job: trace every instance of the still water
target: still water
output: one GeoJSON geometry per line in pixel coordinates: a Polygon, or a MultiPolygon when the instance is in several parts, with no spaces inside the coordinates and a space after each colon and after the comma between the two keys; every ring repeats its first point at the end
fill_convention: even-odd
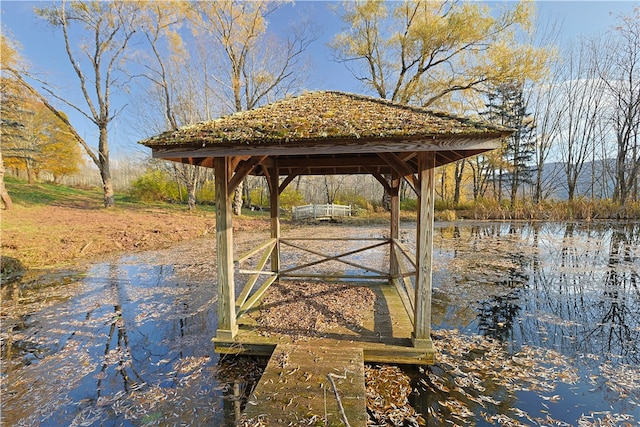
{"type": "MultiPolygon", "coordinates": [[[[638,425],[640,418],[640,224],[517,224],[501,223],[447,224],[436,224],[434,263],[433,319],[435,344],[441,352],[436,365],[427,369],[407,369],[414,382],[413,404],[429,425],[638,425]]],[[[240,409],[239,396],[260,374],[259,368],[241,358],[218,358],[210,341],[216,330],[215,239],[202,239],[169,249],[111,259],[74,272],[61,271],[29,276],[2,290],[2,425],[233,425],[240,409]]],[[[342,237],[387,235],[386,228],[335,226],[331,231],[342,237]]],[[[407,224],[401,229],[406,245],[415,247],[414,224],[407,224]]],[[[253,235],[236,235],[239,253],[253,235]]],[[[302,235],[319,235],[316,227],[295,228],[302,235]]]]}

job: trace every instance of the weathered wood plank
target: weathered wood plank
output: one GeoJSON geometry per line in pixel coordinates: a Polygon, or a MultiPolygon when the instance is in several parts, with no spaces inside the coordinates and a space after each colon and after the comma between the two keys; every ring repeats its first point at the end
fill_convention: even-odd
{"type": "Polygon", "coordinates": [[[404,309],[409,317],[412,324],[415,324],[414,317],[415,302],[410,299],[408,294],[408,290],[404,287],[402,282],[399,279],[395,278],[391,280],[394,285],[403,304],[404,309]]]}
{"type": "Polygon", "coordinates": [[[342,414],[346,417],[351,427],[365,427],[367,422],[364,376],[364,358],[362,348],[343,346],[321,346],[298,344],[281,344],[276,347],[256,388],[250,397],[246,406],[245,414],[248,419],[260,419],[267,425],[287,425],[305,420],[315,420],[314,425],[319,424],[331,426],[343,425],[342,414]],[[334,394],[329,375],[331,375],[340,397],[340,406],[334,394]]]}
{"type": "Polygon", "coordinates": [[[435,152],[419,152],[418,157],[420,188],[417,239],[416,278],[414,327],[413,342],[415,347],[429,349],[433,348],[431,337],[431,310],[432,276],[433,228],[434,220],[435,178],[435,152]]]}
{"type": "Polygon", "coordinates": [[[435,135],[429,138],[409,139],[411,138],[396,139],[362,140],[355,139],[343,140],[332,139],[329,144],[326,140],[299,141],[285,144],[270,144],[266,143],[254,144],[239,144],[235,143],[223,144],[212,144],[204,147],[195,145],[174,147],[154,146],[152,152],[153,158],[214,157],[226,156],[297,155],[348,154],[360,152],[408,152],[472,150],[487,150],[499,148],[504,134],[496,132],[495,134],[473,135],[435,135]]]}
{"type": "Polygon", "coordinates": [[[331,261],[337,261],[351,266],[383,275],[389,276],[387,272],[379,270],[346,260],[340,259],[341,258],[388,244],[388,240],[383,241],[383,242],[350,251],[340,254],[332,256],[298,245],[291,243],[292,242],[281,241],[289,246],[323,257],[322,259],[280,271],[281,274],[286,274],[326,262],[331,261]]]}
{"type": "MultiPolygon", "coordinates": [[[[358,331],[341,328],[331,331],[325,336],[305,338],[305,343],[320,346],[355,346],[363,349],[365,361],[373,363],[420,364],[434,364],[435,353],[433,349],[414,348],[411,338],[414,329],[408,313],[395,287],[385,280],[384,282],[359,282],[360,285],[366,285],[375,292],[377,297],[372,311],[368,317],[364,319],[363,327],[358,331]]],[[[233,354],[247,354],[265,356],[269,356],[277,344],[293,342],[292,338],[286,335],[264,335],[261,329],[254,329],[257,325],[252,317],[245,315],[239,319],[240,330],[235,339],[214,339],[215,349],[218,353],[233,354]]]]}
{"type": "Polygon", "coordinates": [[[275,238],[272,238],[252,249],[247,252],[235,260],[236,263],[241,263],[243,262],[255,254],[266,248],[270,251],[277,241],[275,238]]]}
{"type": "Polygon", "coordinates": [[[239,330],[236,322],[235,293],[233,255],[232,217],[228,189],[230,174],[230,158],[214,158],[215,173],[216,224],[217,264],[218,298],[218,327],[216,335],[222,338],[233,338],[239,330]]]}

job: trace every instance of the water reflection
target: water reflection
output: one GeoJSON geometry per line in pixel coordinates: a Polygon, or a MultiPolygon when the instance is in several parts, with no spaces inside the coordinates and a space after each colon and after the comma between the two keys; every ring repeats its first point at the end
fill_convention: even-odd
{"type": "MultiPolygon", "coordinates": [[[[138,425],[152,423],[168,424],[215,425],[232,424],[238,410],[238,400],[247,380],[246,369],[234,376],[228,366],[243,359],[222,360],[214,353],[211,339],[216,329],[215,307],[216,295],[210,282],[199,282],[179,274],[169,264],[151,265],[136,256],[93,266],[84,274],[71,274],[51,288],[25,284],[3,290],[2,379],[2,425],[138,425]],[[224,372],[229,382],[219,382],[220,372],[224,372]]],[[[44,276],[33,283],[46,283],[54,277],[44,276]]]]}
{"type": "MultiPolygon", "coordinates": [[[[434,300],[434,326],[448,331],[455,327],[466,334],[477,334],[500,343],[509,354],[516,355],[529,348],[546,349],[568,359],[567,366],[575,367],[577,379],[564,382],[560,373],[552,395],[545,395],[528,387],[515,386],[491,393],[517,399],[510,403],[512,410],[505,412],[497,406],[475,404],[463,395],[470,390],[455,386],[460,377],[455,374],[445,388],[458,391],[458,399],[475,413],[474,422],[494,424],[498,413],[510,415],[515,419],[530,417],[529,421],[548,416],[555,420],[572,424],[585,420],[590,411],[634,417],[634,423],[640,419],[640,291],[638,287],[640,267],[640,224],[576,224],[494,224],[464,227],[443,227],[438,230],[434,300]]],[[[418,394],[416,404],[430,408],[432,423],[438,423],[437,413],[450,413],[449,407],[440,403],[446,395],[432,393],[439,388],[429,386],[423,394],[418,394]]],[[[452,367],[435,365],[430,372],[446,378],[452,367]]],[[[483,387],[492,382],[484,373],[483,387]]]]}
{"type": "MultiPolygon", "coordinates": [[[[640,420],[640,224],[529,224],[489,223],[438,226],[435,235],[433,317],[435,342],[441,353],[435,367],[414,373],[414,404],[431,425],[459,424],[494,425],[514,420],[529,425],[589,422],[588,417],[634,416],[633,422],[640,420]]],[[[137,255],[94,265],[82,272],[55,272],[36,278],[23,277],[23,282],[2,290],[2,425],[142,425],[149,424],[232,425],[241,408],[241,396],[259,376],[261,367],[244,358],[218,358],[210,341],[216,330],[215,268],[211,242],[201,241],[188,247],[137,255]]],[[[340,227],[341,236],[383,237],[388,230],[377,227],[360,228],[340,227]]],[[[352,258],[351,262],[376,265],[388,262],[388,253],[373,251],[372,259],[352,258]]],[[[415,249],[415,223],[402,227],[402,241],[415,249]]],[[[317,230],[300,229],[301,235],[319,234],[317,230]]]]}

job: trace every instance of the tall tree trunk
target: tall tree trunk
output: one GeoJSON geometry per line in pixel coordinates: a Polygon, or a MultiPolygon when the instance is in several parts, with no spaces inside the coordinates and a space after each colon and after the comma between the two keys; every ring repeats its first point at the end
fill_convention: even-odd
{"type": "Polygon", "coordinates": [[[5,169],[2,157],[2,153],[0,150],[0,197],[3,203],[6,210],[10,210],[12,207],[12,201],[10,196],[7,191],[5,186],[4,179],[5,169]]]}
{"type": "Polygon", "coordinates": [[[454,195],[453,202],[454,206],[457,206],[459,204],[460,200],[461,187],[464,169],[466,161],[464,159],[456,162],[455,165],[454,179],[455,179],[454,195]]]}
{"type": "Polygon", "coordinates": [[[103,186],[104,206],[108,208],[115,206],[115,201],[114,192],[110,168],[107,127],[106,123],[100,127],[99,140],[99,168],[103,186]]]}
{"type": "Polygon", "coordinates": [[[242,180],[238,185],[234,191],[233,212],[234,215],[241,215],[241,210],[243,203],[243,191],[244,183],[242,180]]]}

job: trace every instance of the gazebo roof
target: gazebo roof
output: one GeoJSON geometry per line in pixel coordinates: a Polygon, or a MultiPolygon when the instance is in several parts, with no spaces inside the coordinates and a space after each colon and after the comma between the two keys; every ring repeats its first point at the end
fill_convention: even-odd
{"type": "MultiPolygon", "coordinates": [[[[373,170],[379,173],[389,173],[389,162],[381,162],[377,153],[414,153],[418,151],[437,151],[437,165],[443,164],[499,147],[499,140],[509,134],[509,129],[483,122],[360,95],[329,91],[315,91],[284,99],[265,106],[168,131],[141,141],[143,145],[152,148],[153,157],[212,167],[212,158],[231,156],[278,156],[280,168],[295,168],[298,174],[369,173],[373,170]],[[307,171],[301,172],[299,167],[307,165],[307,171]]],[[[402,154],[403,160],[408,161],[410,154],[402,154]]],[[[260,174],[260,167],[252,173],[260,174]]]]}

